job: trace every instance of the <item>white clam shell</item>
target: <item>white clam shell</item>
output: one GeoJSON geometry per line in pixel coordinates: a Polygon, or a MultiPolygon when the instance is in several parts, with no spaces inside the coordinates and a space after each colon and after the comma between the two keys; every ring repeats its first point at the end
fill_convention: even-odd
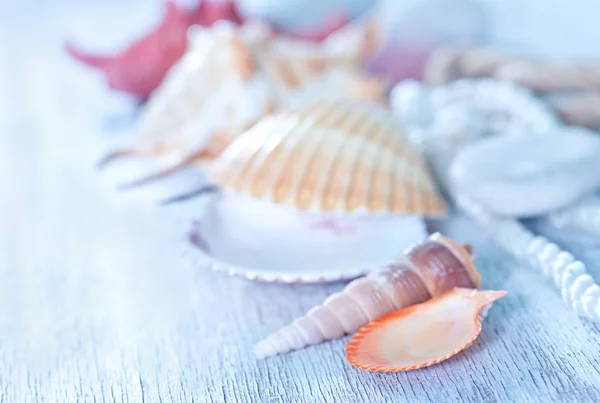
{"type": "Polygon", "coordinates": [[[343,216],[335,216],[300,212],[287,206],[278,205],[226,192],[215,196],[191,230],[189,240],[196,245],[191,250],[192,255],[198,258],[202,268],[208,267],[217,271],[251,280],[281,283],[318,283],[352,279],[369,272],[374,268],[392,260],[404,249],[428,234],[421,216],[384,216],[374,217],[370,214],[343,216]]]}

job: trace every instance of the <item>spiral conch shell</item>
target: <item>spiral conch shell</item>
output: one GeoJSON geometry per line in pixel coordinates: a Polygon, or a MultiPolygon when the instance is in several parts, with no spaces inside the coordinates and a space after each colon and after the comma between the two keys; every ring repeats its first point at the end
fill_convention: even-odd
{"type": "Polygon", "coordinates": [[[388,109],[372,103],[355,100],[324,100],[303,108],[287,110],[264,118],[230,145],[212,165],[209,174],[211,182],[236,193],[291,206],[297,209],[342,214],[356,212],[411,214],[433,216],[446,214],[446,207],[423,159],[410,148],[388,109]]]}
{"type": "Polygon", "coordinates": [[[353,281],[340,292],[332,295],[322,305],[314,307],[305,316],[295,320],[292,324],[281,329],[256,345],[254,351],[257,358],[263,358],[298,349],[330,339],[338,338],[348,333],[352,333],[369,322],[394,311],[423,302],[458,287],[467,288],[479,288],[481,281],[480,277],[474,266],[467,247],[460,246],[450,239],[437,233],[430,236],[423,242],[410,248],[397,261],[371,273],[365,277],[353,281]]]}
{"type": "Polygon", "coordinates": [[[376,372],[397,372],[418,369],[439,363],[459,353],[470,345],[478,336],[482,329],[482,322],[491,304],[506,295],[507,291],[484,291],[461,288],[456,288],[449,292],[420,304],[403,309],[380,318],[360,329],[347,345],[346,352],[347,360],[354,366],[361,369],[376,372]]]}
{"type": "Polygon", "coordinates": [[[194,27],[190,29],[188,49],[185,55],[168,73],[163,82],[153,94],[141,113],[137,135],[142,147],[155,154],[177,150],[190,152],[200,150],[212,134],[219,131],[242,131],[271,109],[269,89],[266,83],[255,76],[256,65],[253,56],[253,49],[261,46],[268,36],[268,32],[257,25],[247,24],[239,28],[221,20],[209,29],[194,27]]]}

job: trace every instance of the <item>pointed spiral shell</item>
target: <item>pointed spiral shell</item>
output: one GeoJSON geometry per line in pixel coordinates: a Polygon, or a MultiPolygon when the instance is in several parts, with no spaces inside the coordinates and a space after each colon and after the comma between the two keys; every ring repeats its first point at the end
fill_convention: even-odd
{"type": "Polygon", "coordinates": [[[264,340],[257,343],[254,349],[257,358],[263,358],[316,344],[329,339],[339,338],[346,334],[354,332],[369,322],[396,310],[422,302],[457,287],[478,288],[480,284],[480,278],[473,265],[467,249],[438,234],[434,234],[425,241],[410,248],[395,262],[388,265],[350,283],[340,292],[332,295],[321,305],[314,307],[304,316],[294,321],[291,325],[284,327],[264,340]]]}
{"type": "Polygon", "coordinates": [[[459,198],[458,203],[492,235],[498,244],[518,259],[541,271],[544,275],[552,279],[556,287],[560,290],[564,303],[576,311],[578,315],[583,316],[596,321],[600,321],[600,287],[587,272],[585,264],[578,260],[570,253],[565,251],[544,237],[535,235],[518,222],[512,219],[494,217],[486,212],[479,206],[468,200],[459,198]]]}

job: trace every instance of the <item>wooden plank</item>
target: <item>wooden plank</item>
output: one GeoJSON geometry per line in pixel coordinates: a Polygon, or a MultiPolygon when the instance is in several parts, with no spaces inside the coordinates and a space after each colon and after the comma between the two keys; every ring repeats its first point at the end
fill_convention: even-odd
{"type": "MultiPolygon", "coordinates": [[[[107,110],[100,107],[109,97],[97,91],[97,81],[55,52],[60,40],[60,23],[39,19],[39,31],[30,48],[17,51],[18,44],[5,34],[0,37],[0,54],[16,55],[12,62],[0,62],[0,105],[11,109],[0,114],[0,176],[4,190],[0,210],[0,402],[74,401],[139,402],[246,402],[527,401],[600,401],[599,327],[580,319],[562,305],[559,295],[540,275],[513,262],[465,219],[457,218],[436,227],[452,237],[475,244],[478,264],[486,288],[507,289],[510,294],[491,309],[481,337],[464,353],[432,368],[401,374],[372,374],[352,368],[343,358],[346,338],[267,360],[255,361],[250,350],[256,341],[288,323],[341,288],[343,284],[296,286],[257,284],[206,271],[185,248],[181,218],[196,211],[159,210],[145,199],[152,194],[117,195],[91,167],[99,148],[107,139],[101,124],[107,110]]],[[[597,246],[588,243],[584,251],[588,258],[599,255],[597,246]]],[[[593,273],[599,278],[598,266],[591,260],[593,273]]]]}

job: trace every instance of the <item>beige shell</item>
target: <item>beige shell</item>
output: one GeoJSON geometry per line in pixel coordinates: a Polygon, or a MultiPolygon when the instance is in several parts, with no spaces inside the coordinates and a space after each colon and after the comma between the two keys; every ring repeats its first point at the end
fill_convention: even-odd
{"type": "Polygon", "coordinates": [[[255,67],[252,52],[253,47],[258,47],[264,38],[249,31],[253,26],[237,29],[229,23],[219,22],[209,29],[198,28],[190,32],[189,49],[180,61],[170,70],[160,87],[154,92],[141,114],[137,134],[142,145],[148,149],[156,152],[200,148],[214,131],[227,131],[243,130],[270,110],[270,97],[267,86],[254,78],[255,67]]]}
{"type": "Polygon", "coordinates": [[[230,145],[212,165],[210,175],[212,182],[234,192],[292,206],[298,209],[335,213],[350,213],[361,209],[376,213],[394,213],[433,216],[446,214],[446,207],[423,159],[410,148],[388,109],[372,103],[346,99],[317,102],[308,107],[284,111],[264,118],[230,145]]]}
{"type": "Polygon", "coordinates": [[[456,287],[478,288],[482,282],[474,266],[467,247],[460,246],[453,241],[438,234],[433,234],[423,242],[408,249],[398,261],[351,282],[341,292],[331,295],[322,305],[314,307],[304,316],[294,321],[291,325],[284,327],[256,345],[254,351],[257,358],[263,358],[320,343],[322,341],[341,337],[346,334],[354,332],[369,322],[394,311],[423,302],[429,299],[440,295],[456,287]]]}
{"type": "MultiPolygon", "coordinates": [[[[335,79],[345,75],[358,83],[375,82],[383,98],[383,82],[372,78],[368,78],[361,74],[362,68],[362,63],[378,45],[379,41],[378,25],[371,19],[352,23],[331,35],[322,43],[313,43],[301,40],[287,38],[282,36],[275,36],[263,47],[255,49],[254,57],[258,72],[264,76],[273,92],[275,108],[289,105],[288,97],[294,95],[295,91],[316,83],[321,85],[319,95],[338,92],[350,94],[345,85],[340,85],[339,81],[328,80],[330,74],[333,70],[335,79]]],[[[357,91],[352,96],[362,96],[365,92],[357,91]]],[[[345,82],[352,87],[355,83],[345,82]]],[[[373,95],[367,93],[367,97],[373,95]]]]}
{"type": "Polygon", "coordinates": [[[384,105],[388,103],[384,83],[381,79],[366,75],[359,69],[340,67],[333,67],[306,82],[302,88],[298,88],[289,94],[284,106],[288,107],[308,105],[316,100],[353,99],[368,101],[384,105]]]}

